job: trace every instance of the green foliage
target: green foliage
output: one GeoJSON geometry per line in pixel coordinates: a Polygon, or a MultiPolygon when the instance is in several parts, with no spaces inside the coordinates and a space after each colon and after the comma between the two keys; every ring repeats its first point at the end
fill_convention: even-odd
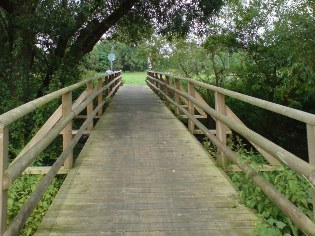
{"type": "MultiPolygon", "coordinates": [[[[256,209],[259,214],[260,218],[256,228],[256,235],[266,235],[270,236],[291,235],[297,236],[303,234],[281,210],[267,197],[259,187],[242,172],[228,172],[228,175],[236,187],[240,192],[241,201],[248,207],[256,209]]],[[[286,166],[283,171],[263,172],[259,173],[282,194],[307,215],[311,219],[313,219],[312,202],[312,188],[306,179],[286,166]]],[[[247,147],[240,138],[236,137],[236,139],[230,138],[229,143],[230,148],[235,151],[242,162],[249,163],[257,172],[260,165],[266,163],[263,157],[247,147]]],[[[206,139],[203,144],[212,156],[216,156],[216,148],[206,139]]]]}
{"type": "MultiPolygon", "coordinates": [[[[36,188],[37,185],[44,176],[38,175],[23,175],[17,179],[9,189],[8,208],[8,224],[12,221],[19,211],[30,195],[36,188]]],[[[63,181],[63,177],[59,177],[54,180],[52,184],[51,184],[41,200],[38,205],[30,216],[25,226],[22,230],[19,235],[32,235],[34,234],[46,211],[57,193],[59,188],[63,181]]]]}
{"type": "MultiPolygon", "coordinates": [[[[112,52],[116,55],[116,59],[113,63],[114,70],[118,70],[120,69],[124,71],[144,71],[148,68],[147,61],[148,55],[148,51],[144,43],[137,45],[139,46],[134,46],[127,44],[115,41],[103,40],[95,46],[93,50],[90,54],[90,57],[93,57],[95,61],[91,64],[95,66],[95,70],[99,72],[108,70],[111,65],[108,59],[108,54],[112,52]]],[[[90,65],[89,68],[93,69],[90,65]]]]}
{"type": "MultiPolygon", "coordinates": [[[[242,173],[228,173],[235,186],[240,190],[240,195],[242,202],[244,202],[246,206],[257,210],[261,217],[260,221],[256,229],[257,235],[301,235],[302,233],[291,221],[290,219],[281,212],[279,208],[274,205],[262,191],[259,187],[258,187],[242,173]]],[[[307,215],[312,218],[311,188],[308,182],[302,177],[297,174],[291,169],[285,168],[285,170],[278,172],[266,172],[262,173],[263,177],[269,182],[273,184],[278,190],[307,215]]]]}
{"type": "MultiPolygon", "coordinates": [[[[172,72],[199,80],[245,94],[308,112],[314,113],[315,91],[314,54],[314,3],[307,1],[272,0],[267,2],[256,0],[247,2],[234,0],[226,2],[219,15],[213,18],[207,27],[209,33],[205,39],[192,43],[193,39],[187,39],[179,43],[174,43],[173,52],[169,57],[169,65],[172,72]]],[[[296,121],[227,97],[227,104],[248,127],[307,161],[307,146],[305,125],[296,121]]],[[[213,95],[208,91],[201,89],[200,91],[209,103],[213,104],[213,95]]]]}

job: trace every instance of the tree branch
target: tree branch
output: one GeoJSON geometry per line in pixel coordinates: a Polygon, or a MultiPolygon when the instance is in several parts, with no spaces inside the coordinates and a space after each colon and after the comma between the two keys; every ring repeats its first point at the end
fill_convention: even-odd
{"type": "Polygon", "coordinates": [[[1,0],[0,3],[0,7],[1,7],[6,11],[9,13],[13,13],[16,9],[16,7],[14,6],[16,6],[12,1],[8,0],[1,0]]]}
{"type": "Polygon", "coordinates": [[[116,24],[120,19],[129,13],[132,8],[140,0],[126,0],[106,18],[103,21],[99,22],[96,18],[89,22],[86,27],[80,30],[79,35],[76,41],[72,45],[68,54],[68,58],[74,59],[72,58],[80,59],[92,50],[94,46],[99,40],[103,34],[107,32],[109,28],[116,24]]]}

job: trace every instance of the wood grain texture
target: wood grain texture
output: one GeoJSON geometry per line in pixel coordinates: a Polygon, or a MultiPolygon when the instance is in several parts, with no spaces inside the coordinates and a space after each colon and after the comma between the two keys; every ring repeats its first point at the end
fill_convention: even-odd
{"type": "Polygon", "coordinates": [[[37,235],[254,235],[253,231],[257,218],[254,212],[246,208],[240,204],[238,194],[225,174],[217,168],[214,162],[202,146],[187,129],[145,85],[124,85],[117,93],[104,114],[95,127],[81,153],[44,218],[38,230],[37,235]]]}

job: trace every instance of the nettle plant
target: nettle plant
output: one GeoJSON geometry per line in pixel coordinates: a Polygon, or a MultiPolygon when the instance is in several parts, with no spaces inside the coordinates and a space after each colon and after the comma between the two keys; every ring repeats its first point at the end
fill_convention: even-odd
{"type": "MultiPolygon", "coordinates": [[[[248,207],[255,209],[259,215],[259,221],[256,228],[256,235],[271,235],[269,236],[283,235],[287,236],[292,235],[296,236],[300,235],[304,235],[280,209],[264,194],[262,190],[258,187],[242,172],[226,172],[236,187],[240,192],[241,201],[248,207]]],[[[294,204],[306,214],[310,219],[314,219],[312,201],[312,188],[306,179],[302,176],[296,173],[291,169],[285,166],[282,171],[260,172],[264,178],[274,186],[294,204]]],[[[228,139],[228,146],[239,155],[237,156],[244,162],[249,163],[257,172],[262,164],[267,164],[265,159],[251,148],[239,137],[235,136],[228,139]]],[[[204,146],[212,156],[216,157],[216,149],[213,144],[210,143],[208,139],[204,139],[204,146]]]]}
{"type": "MultiPolygon", "coordinates": [[[[25,174],[20,177],[13,183],[9,190],[8,209],[8,224],[16,216],[33,191],[36,189],[37,185],[43,177],[42,175],[29,175],[25,174]]],[[[60,176],[56,178],[47,190],[41,201],[39,203],[36,209],[32,213],[23,229],[21,231],[19,235],[26,236],[34,234],[46,211],[50,205],[58,191],[65,177],[60,176]]]]}

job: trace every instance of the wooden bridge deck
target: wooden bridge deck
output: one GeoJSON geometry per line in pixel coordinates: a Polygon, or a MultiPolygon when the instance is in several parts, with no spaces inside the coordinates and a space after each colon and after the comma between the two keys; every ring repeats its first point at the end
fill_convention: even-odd
{"type": "Polygon", "coordinates": [[[195,235],[253,235],[253,231],[257,218],[254,212],[239,204],[238,194],[224,173],[218,169],[203,147],[161,102],[147,86],[124,85],[117,93],[103,116],[99,121],[89,138],[73,168],[70,172],[46,215],[36,235],[195,235]]]}

